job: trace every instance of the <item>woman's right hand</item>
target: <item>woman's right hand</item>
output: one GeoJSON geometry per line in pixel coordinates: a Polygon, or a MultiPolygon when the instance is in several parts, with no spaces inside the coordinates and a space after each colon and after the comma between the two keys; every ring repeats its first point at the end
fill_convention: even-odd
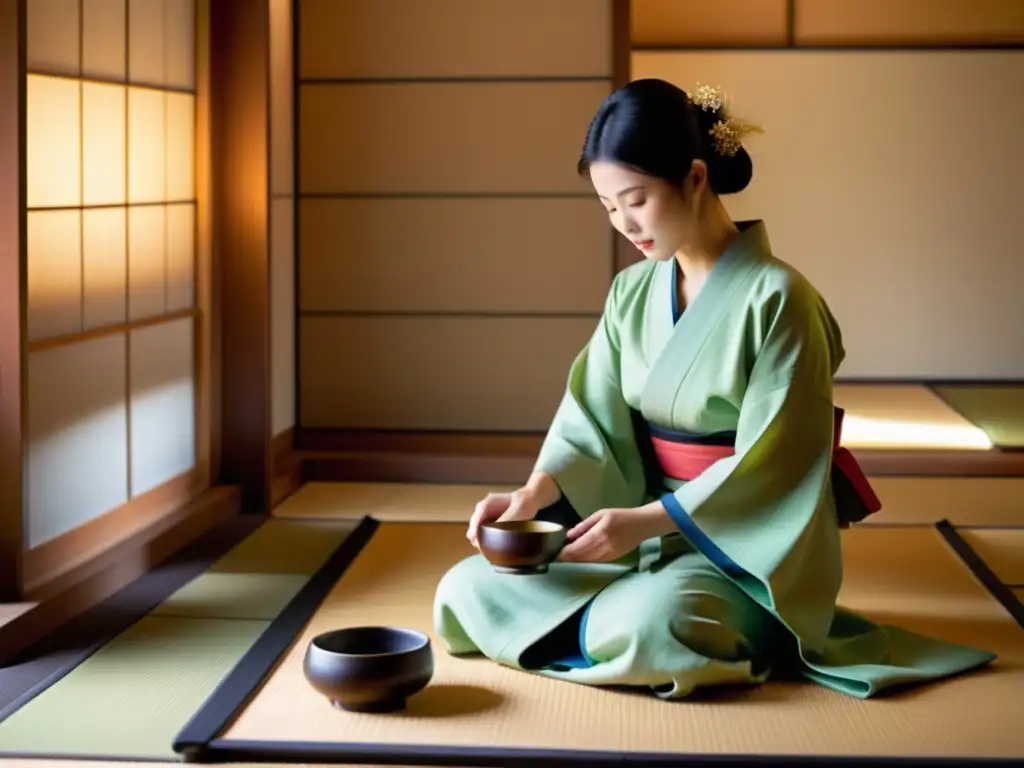
{"type": "Polygon", "coordinates": [[[478,530],[481,525],[495,521],[522,520],[528,520],[533,518],[539,510],[536,495],[528,488],[521,488],[513,492],[497,493],[490,493],[477,504],[471,517],[467,533],[467,538],[473,546],[478,548],[478,530]]]}

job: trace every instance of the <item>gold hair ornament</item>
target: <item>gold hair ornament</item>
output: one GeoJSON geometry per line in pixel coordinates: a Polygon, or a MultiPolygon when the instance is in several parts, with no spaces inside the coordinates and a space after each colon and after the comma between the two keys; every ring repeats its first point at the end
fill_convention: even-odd
{"type": "Polygon", "coordinates": [[[720,88],[708,85],[702,85],[698,83],[691,96],[691,101],[705,111],[721,112],[722,118],[715,123],[708,132],[712,137],[716,151],[723,156],[734,156],[741,147],[743,138],[753,133],[764,133],[763,129],[760,125],[741,122],[726,113],[726,97],[720,88]]]}

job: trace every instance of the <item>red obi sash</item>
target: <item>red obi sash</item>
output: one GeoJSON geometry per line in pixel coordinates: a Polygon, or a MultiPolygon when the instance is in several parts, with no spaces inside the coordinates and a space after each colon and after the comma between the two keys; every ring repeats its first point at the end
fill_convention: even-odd
{"type": "MultiPolygon", "coordinates": [[[[735,452],[732,436],[707,436],[685,435],[650,425],[649,427],[655,456],[663,474],[678,481],[689,481],[698,476],[718,460],[732,456],[735,452]]],[[[845,527],[881,510],[881,503],[852,453],[841,445],[842,427],[845,412],[837,406],[835,410],[832,483],[840,525],[845,527]]]]}

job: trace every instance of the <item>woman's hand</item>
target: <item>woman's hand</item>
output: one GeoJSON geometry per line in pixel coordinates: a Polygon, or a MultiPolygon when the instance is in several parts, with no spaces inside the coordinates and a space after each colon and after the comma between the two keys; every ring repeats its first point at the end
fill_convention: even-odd
{"type": "Polygon", "coordinates": [[[599,510],[568,531],[568,543],[559,554],[558,560],[568,562],[611,562],[632,551],[648,538],[665,535],[674,531],[675,526],[661,502],[657,501],[639,508],[611,508],[599,510]]]}
{"type": "Polygon", "coordinates": [[[530,520],[536,515],[540,508],[536,501],[536,496],[527,488],[522,488],[510,493],[490,493],[477,504],[471,517],[467,533],[467,537],[474,547],[478,546],[477,536],[481,525],[498,520],[502,521],[515,520],[530,520]]]}
{"type": "Polygon", "coordinates": [[[480,526],[493,521],[524,520],[532,519],[542,509],[558,501],[561,497],[561,490],[550,476],[540,471],[532,475],[525,486],[510,493],[491,493],[477,504],[471,517],[466,538],[478,549],[478,531],[480,526]]]}

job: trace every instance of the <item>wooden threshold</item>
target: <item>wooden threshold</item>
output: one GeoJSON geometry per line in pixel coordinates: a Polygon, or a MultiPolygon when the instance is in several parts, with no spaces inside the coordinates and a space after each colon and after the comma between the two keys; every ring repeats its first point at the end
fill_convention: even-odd
{"type": "Polygon", "coordinates": [[[150,539],[174,525],[188,513],[190,502],[201,495],[202,487],[199,483],[199,473],[193,470],[182,474],[130,500],[126,503],[24,553],[23,562],[24,600],[41,602],[107,566],[121,546],[130,542],[150,539]]]}
{"type": "MultiPolygon", "coordinates": [[[[531,471],[543,439],[543,434],[493,434],[398,432],[298,428],[295,433],[295,448],[303,463],[303,473],[306,481],[333,481],[513,484],[524,482],[531,471]]],[[[869,476],[946,476],[991,477],[1024,476],[1024,452],[939,450],[924,451],[861,449],[853,452],[869,476]]]]}
{"type": "Polygon", "coordinates": [[[47,589],[45,597],[5,606],[5,621],[0,621],[0,666],[35,644],[58,627],[92,607],[146,573],[173,554],[240,511],[241,497],[239,489],[233,486],[219,486],[207,490],[196,498],[152,525],[123,540],[75,572],[77,580],[61,580],[62,590],[47,589]]]}

